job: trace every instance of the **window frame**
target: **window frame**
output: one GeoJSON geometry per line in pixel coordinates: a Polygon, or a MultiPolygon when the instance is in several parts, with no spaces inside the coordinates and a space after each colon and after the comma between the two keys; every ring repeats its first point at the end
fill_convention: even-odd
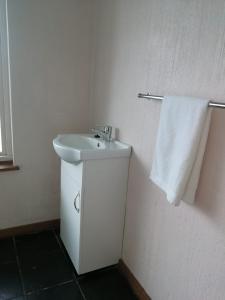
{"type": "Polygon", "coordinates": [[[8,25],[7,18],[8,20],[7,11],[7,0],[0,0],[0,91],[2,90],[0,97],[0,119],[1,123],[0,126],[2,141],[2,152],[0,152],[0,161],[8,161],[13,159],[13,155],[12,130],[11,107],[11,92],[10,85],[11,87],[10,76],[10,69],[9,50],[8,29],[8,25]]]}

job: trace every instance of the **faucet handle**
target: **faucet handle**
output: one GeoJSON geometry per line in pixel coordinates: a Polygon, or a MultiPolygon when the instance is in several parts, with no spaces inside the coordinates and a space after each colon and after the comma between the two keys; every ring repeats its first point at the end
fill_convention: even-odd
{"type": "Polygon", "coordinates": [[[104,128],[104,132],[107,133],[111,133],[112,131],[112,126],[105,126],[104,128]]]}
{"type": "Polygon", "coordinates": [[[106,125],[102,125],[104,126],[95,126],[95,128],[91,129],[91,131],[99,135],[106,140],[109,141],[111,140],[112,130],[112,126],[106,125]]]}

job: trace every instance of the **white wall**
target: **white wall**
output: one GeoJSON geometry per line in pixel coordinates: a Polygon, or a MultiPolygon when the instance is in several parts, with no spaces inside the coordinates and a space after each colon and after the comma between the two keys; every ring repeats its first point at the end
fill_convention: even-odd
{"type": "Polygon", "coordinates": [[[92,5],[90,0],[8,0],[11,69],[12,83],[12,98],[14,143],[15,161],[21,167],[21,171],[0,173],[0,229],[35,222],[58,218],[59,186],[59,161],[53,150],[52,143],[53,138],[59,132],[75,132],[86,131],[88,127],[89,70],[90,64],[91,21],[92,5]]]}
{"type": "Polygon", "coordinates": [[[124,260],[154,300],[220,300],[224,299],[225,291],[225,247],[225,141],[224,137],[225,119],[225,112],[221,110],[214,110],[211,129],[196,204],[191,207],[183,203],[177,208],[170,206],[161,191],[149,181],[148,176],[150,171],[160,111],[160,103],[137,99],[137,93],[148,91],[158,95],[171,94],[207,97],[220,100],[225,98],[225,0],[192,0],[188,1],[172,0],[99,0],[96,8],[97,24],[96,33],[97,39],[95,57],[94,79],[92,92],[93,100],[92,106],[93,114],[92,123],[107,123],[119,128],[119,139],[134,146],[129,175],[128,198],[123,255],[124,260]]]}

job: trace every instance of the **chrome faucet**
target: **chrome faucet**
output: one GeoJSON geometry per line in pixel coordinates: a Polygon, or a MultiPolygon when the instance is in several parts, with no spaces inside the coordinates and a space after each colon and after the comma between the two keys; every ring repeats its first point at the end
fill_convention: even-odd
{"type": "Polygon", "coordinates": [[[90,130],[101,138],[107,141],[110,141],[111,140],[112,130],[112,126],[107,126],[109,125],[105,126],[106,125],[102,126],[97,126],[94,128],[90,130]]]}

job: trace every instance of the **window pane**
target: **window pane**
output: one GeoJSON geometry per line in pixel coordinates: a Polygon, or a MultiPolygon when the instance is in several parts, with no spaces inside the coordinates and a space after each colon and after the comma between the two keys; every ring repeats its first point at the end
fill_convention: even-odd
{"type": "Polygon", "coordinates": [[[0,0],[0,161],[5,160],[11,158],[12,154],[11,133],[10,105],[9,77],[9,72],[8,49],[7,25],[6,3],[8,2],[5,0],[0,0]]]}
{"type": "Polygon", "coordinates": [[[2,151],[2,139],[1,126],[1,119],[0,121],[0,154],[2,151]]]}

